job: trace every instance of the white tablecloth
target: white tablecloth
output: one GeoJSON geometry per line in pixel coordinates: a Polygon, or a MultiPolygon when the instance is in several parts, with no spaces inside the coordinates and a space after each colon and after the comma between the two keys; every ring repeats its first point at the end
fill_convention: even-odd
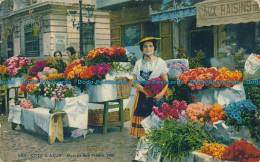
{"type": "MultiPolygon", "coordinates": [[[[63,126],[73,127],[83,129],[87,129],[88,125],[88,95],[86,94],[82,94],[82,95],[75,97],[70,98],[66,98],[62,101],[60,102],[58,107],[57,110],[62,110],[66,112],[66,114],[63,118],[63,126]]],[[[11,121],[18,124],[24,124],[28,126],[28,129],[34,130],[32,124],[30,123],[35,123],[38,125],[47,125],[38,120],[38,118],[41,119],[45,114],[49,114],[49,109],[40,105],[41,109],[37,108],[33,109],[29,109],[29,110],[25,109],[19,110],[22,109],[18,106],[12,107],[10,109],[9,117],[10,121],[11,121]],[[32,120],[34,116],[38,116],[39,117],[32,121],[32,120]],[[31,114],[32,112],[33,110],[33,114],[31,114]]],[[[50,98],[45,98],[44,101],[45,101],[45,105],[49,103],[52,104],[52,99],[50,98]]]]}

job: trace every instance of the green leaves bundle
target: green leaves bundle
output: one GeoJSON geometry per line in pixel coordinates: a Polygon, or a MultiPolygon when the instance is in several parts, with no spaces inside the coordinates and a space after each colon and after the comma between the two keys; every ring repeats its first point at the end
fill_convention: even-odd
{"type": "Polygon", "coordinates": [[[191,121],[187,121],[187,122],[183,124],[178,120],[167,119],[163,121],[162,127],[158,128],[154,128],[144,137],[147,139],[151,142],[150,153],[154,153],[153,148],[156,148],[161,155],[165,158],[169,160],[176,161],[180,161],[191,154],[191,152],[195,150],[199,150],[202,145],[203,147],[203,142],[206,141],[211,142],[215,142],[215,139],[205,131],[201,129],[201,125],[199,123],[191,121]]]}

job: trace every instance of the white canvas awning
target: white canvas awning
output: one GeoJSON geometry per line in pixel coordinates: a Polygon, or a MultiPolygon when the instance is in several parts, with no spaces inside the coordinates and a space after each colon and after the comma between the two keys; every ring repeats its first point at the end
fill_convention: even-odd
{"type": "Polygon", "coordinates": [[[256,22],[260,21],[260,9],[258,3],[254,0],[207,0],[196,4],[197,12],[196,17],[197,15],[197,27],[214,25],[229,24],[245,23],[250,22],[256,22]]]}

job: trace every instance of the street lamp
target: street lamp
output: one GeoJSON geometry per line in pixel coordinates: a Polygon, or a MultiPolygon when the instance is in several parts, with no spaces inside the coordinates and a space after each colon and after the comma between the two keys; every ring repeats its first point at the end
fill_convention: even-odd
{"type": "Polygon", "coordinates": [[[85,15],[87,19],[88,17],[88,22],[83,22],[82,17],[82,0],[79,0],[80,11],[79,14],[79,23],[77,24],[75,24],[76,19],[77,11],[69,11],[70,15],[74,16],[73,17],[71,20],[73,23],[73,28],[77,27],[77,30],[79,30],[80,38],[80,46],[79,44],[80,52],[80,56],[83,57],[83,33],[82,35],[83,31],[83,25],[87,23],[89,23],[89,19],[93,16],[94,9],[92,5],[87,5],[85,9],[86,10],[85,15]]]}

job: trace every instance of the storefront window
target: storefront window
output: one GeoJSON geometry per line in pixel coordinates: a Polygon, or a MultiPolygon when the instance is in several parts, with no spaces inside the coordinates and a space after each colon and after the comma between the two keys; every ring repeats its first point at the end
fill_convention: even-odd
{"type": "Polygon", "coordinates": [[[226,41],[226,45],[231,46],[232,48],[232,53],[234,54],[238,52],[238,50],[244,50],[245,52],[245,54],[249,54],[255,52],[256,48],[256,23],[252,22],[248,23],[232,24],[225,25],[225,29],[227,38],[226,41]]]}
{"type": "Polygon", "coordinates": [[[83,33],[83,53],[86,54],[88,53],[95,48],[94,33],[94,23],[92,22],[88,22],[90,23],[84,24],[83,33]]]}
{"type": "Polygon", "coordinates": [[[30,23],[24,26],[25,45],[25,56],[28,57],[36,57],[40,56],[39,41],[39,36],[36,36],[34,31],[33,30],[35,23],[30,23]]]}

